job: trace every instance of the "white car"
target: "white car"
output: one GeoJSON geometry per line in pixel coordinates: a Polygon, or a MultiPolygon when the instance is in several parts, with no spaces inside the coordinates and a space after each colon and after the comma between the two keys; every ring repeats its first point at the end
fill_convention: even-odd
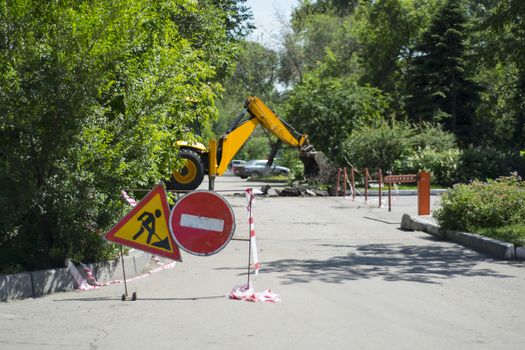
{"type": "Polygon", "coordinates": [[[234,170],[234,175],[240,176],[243,180],[244,179],[251,176],[258,176],[270,174],[275,175],[289,175],[290,171],[289,168],[273,164],[270,168],[266,166],[268,160],[250,160],[243,166],[236,167],[234,170]]]}
{"type": "Polygon", "coordinates": [[[247,162],[243,160],[232,160],[229,164],[228,168],[233,172],[235,171],[235,168],[246,165],[244,164],[247,162]]]}

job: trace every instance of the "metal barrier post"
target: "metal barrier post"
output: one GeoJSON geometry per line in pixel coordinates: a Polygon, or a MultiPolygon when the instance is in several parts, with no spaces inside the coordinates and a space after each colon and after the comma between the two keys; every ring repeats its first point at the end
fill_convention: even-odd
{"type": "Polygon", "coordinates": [[[378,180],[379,188],[378,186],[379,191],[378,196],[379,194],[379,202],[378,207],[381,208],[382,202],[382,185],[381,187],[382,179],[382,170],[380,169],[378,169],[378,180]]]}
{"type": "Polygon", "coordinates": [[[391,184],[389,181],[388,186],[388,210],[391,211],[391,184]]]}
{"type": "Polygon", "coordinates": [[[344,180],[343,191],[343,195],[346,199],[347,185],[348,177],[347,173],[347,169],[348,168],[344,167],[344,180]]]}
{"type": "Polygon", "coordinates": [[[355,202],[355,179],[354,174],[355,170],[353,166],[351,169],[351,184],[352,194],[352,198],[355,202]]]}
{"type": "Polygon", "coordinates": [[[337,180],[335,181],[337,181],[336,186],[336,191],[335,195],[336,197],[339,195],[340,175],[341,177],[341,168],[338,168],[337,180]]]}
{"type": "Polygon", "coordinates": [[[367,203],[368,197],[368,179],[369,175],[368,168],[366,168],[364,169],[365,173],[365,203],[367,203]]]}

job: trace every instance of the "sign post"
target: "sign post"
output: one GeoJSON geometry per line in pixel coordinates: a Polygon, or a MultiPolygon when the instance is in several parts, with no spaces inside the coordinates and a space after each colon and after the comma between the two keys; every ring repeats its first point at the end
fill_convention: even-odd
{"type": "Polygon", "coordinates": [[[418,215],[430,215],[430,179],[431,175],[430,172],[420,172],[417,174],[395,175],[389,175],[384,178],[384,182],[388,184],[389,188],[389,211],[391,211],[391,184],[396,183],[410,183],[417,182],[418,202],[418,215]]]}
{"type": "Polygon", "coordinates": [[[395,183],[412,183],[417,181],[417,175],[415,174],[406,174],[402,175],[389,175],[384,177],[384,183],[388,184],[388,190],[389,200],[388,198],[389,211],[391,211],[391,185],[395,183]]]}

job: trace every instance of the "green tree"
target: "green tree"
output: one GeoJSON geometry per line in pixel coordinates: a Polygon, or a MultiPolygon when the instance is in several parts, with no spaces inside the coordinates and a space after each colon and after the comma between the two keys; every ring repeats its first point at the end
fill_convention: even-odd
{"type": "Polygon", "coordinates": [[[358,40],[356,32],[357,25],[354,16],[340,17],[329,14],[322,13],[312,15],[304,19],[304,23],[299,27],[290,26],[284,33],[282,39],[282,49],[280,53],[281,64],[279,78],[288,86],[303,82],[304,75],[322,65],[325,72],[333,76],[349,75],[354,73],[358,68],[356,62],[356,54],[359,50],[358,40]]]}
{"type": "Polygon", "coordinates": [[[243,104],[248,96],[256,96],[267,102],[279,97],[276,89],[278,65],[278,58],[276,52],[263,46],[259,43],[247,41],[242,41],[239,46],[239,50],[236,56],[236,64],[232,74],[223,81],[224,92],[221,97],[217,102],[219,112],[218,119],[214,122],[213,129],[214,133],[218,136],[228,130],[232,122],[244,108],[243,104]]]}
{"type": "Polygon", "coordinates": [[[414,57],[414,47],[421,37],[423,30],[427,29],[431,18],[436,11],[438,0],[414,0],[410,1],[392,0],[380,0],[371,3],[367,6],[362,6],[357,15],[364,18],[359,32],[360,60],[364,70],[361,80],[364,84],[368,83],[389,93],[400,94],[401,85],[405,78],[407,66],[414,57]]]}
{"type": "Polygon", "coordinates": [[[406,122],[382,121],[371,126],[363,126],[356,129],[344,142],[344,156],[346,161],[360,170],[367,166],[372,172],[379,168],[385,173],[389,172],[406,174],[421,171],[431,171],[433,183],[449,186],[457,177],[457,172],[460,154],[460,150],[455,147],[455,139],[452,133],[443,131],[440,127],[424,123],[415,127],[406,122]]]}
{"type": "Polygon", "coordinates": [[[476,106],[477,108],[479,88],[469,75],[468,66],[468,51],[465,45],[467,31],[465,13],[460,1],[447,0],[443,7],[432,21],[430,27],[423,35],[422,41],[415,49],[417,55],[411,63],[407,84],[407,111],[410,119],[414,121],[429,121],[442,123],[446,129],[456,134],[460,142],[465,145],[475,141],[472,134],[473,118],[476,106]]]}
{"type": "Polygon", "coordinates": [[[491,10],[484,23],[486,29],[483,33],[485,37],[491,39],[484,42],[487,43],[485,53],[494,56],[494,59],[500,68],[510,67],[512,75],[500,95],[505,100],[507,108],[506,114],[511,117],[512,130],[510,138],[515,150],[523,150],[525,146],[525,26],[525,2],[518,0],[505,0],[501,1],[497,1],[495,6],[491,10]]]}
{"type": "Polygon", "coordinates": [[[199,117],[205,121],[217,113],[212,103],[221,86],[209,82],[215,80],[217,70],[232,63],[235,42],[225,28],[226,13],[210,1],[173,0],[160,2],[141,0],[43,2],[34,0],[1,0],[0,5],[0,135],[3,147],[0,153],[0,263],[0,269],[15,265],[28,269],[62,265],[66,257],[88,262],[109,256],[112,248],[98,236],[114,223],[123,207],[119,199],[120,188],[148,187],[169,175],[177,162],[174,141],[184,136],[193,136],[186,129],[199,117]]]}
{"type": "Polygon", "coordinates": [[[358,6],[360,2],[359,0],[320,0],[312,1],[306,0],[300,2],[299,6],[294,9],[292,15],[292,24],[295,30],[302,26],[304,20],[313,15],[322,14],[328,14],[335,15],[342,17],[352,14],[358,6]]]}
{"type": "Polygon", "coordinates": [[[351,78],[324,78],[313,73],[307,76],[303,84],[297,85],[289,95],[286,104],[286,112],[287,120],[297,129],[309,134],[311,142],[317,149],[326,153],[331,159],[342,161],[343,150],[342,143],[357,126],[371,124],[381,119],[389,109],[389,101],[378,89],[360,86],[351,78]]]}
{"type": "MultiPolygon", "coordinates": [[[[273,50],[265,47],[258,43],[249,41],[242,41],[236,59],[236,65],[232,75],[223,82],[224,92],[217,102],[219,114],[213,128],[216,137],[220,136],[230,128],[232,123],[244,109],[244,102],[248,96],[257,96],[266,103],[278,107],[280,98],[277,88],[279,63],[277,53],[273,50]]],[[[258,128],[235,157],[241,159],[253,159],[266,158],[270,151],[270,145],[275,139],[265,135],[263,128],[258,128]]]]}

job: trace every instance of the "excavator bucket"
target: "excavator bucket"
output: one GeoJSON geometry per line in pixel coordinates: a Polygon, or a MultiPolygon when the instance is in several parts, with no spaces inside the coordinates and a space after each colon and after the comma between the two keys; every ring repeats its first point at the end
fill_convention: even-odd
{"type": "Polygon", "coordinates": [[[323,180],[329,179],[334,171],[332,166],[324,153],[319,151],[309,151],[311,152],[302,151],[300,154],[300,158],[304,166],[304,175],[307,180],[310,180],[323,182],[323,180]]]}

